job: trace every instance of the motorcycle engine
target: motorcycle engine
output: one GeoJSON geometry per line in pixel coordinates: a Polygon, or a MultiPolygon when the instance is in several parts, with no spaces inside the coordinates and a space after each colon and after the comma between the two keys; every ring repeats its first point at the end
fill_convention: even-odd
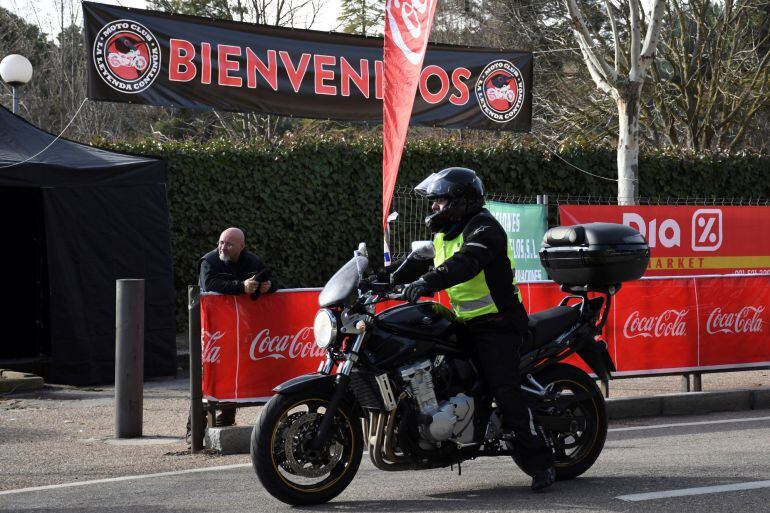
{"type": "Polygon", "coordinates": [[[424,360],[398,369],[401,377],[407,385],[415,401],[422,416],[419,426],[419,431],[423,439],[433,443],[450,440],[460,443],[469,443],[473,441],[474,427],[473,429],[474,398],[463,393],[459,393],[441,402],[437,400],[431,372],[433,366],[429,360],[424,360]]]}

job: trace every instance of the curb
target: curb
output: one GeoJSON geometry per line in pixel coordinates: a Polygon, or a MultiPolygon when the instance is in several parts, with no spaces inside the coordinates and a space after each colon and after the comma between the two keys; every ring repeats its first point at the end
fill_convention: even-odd
{"type": "Polygon", "coordinates": [[[248,454],[250,450],[250,438],[253,427],[249,426],[230,426],[232,427],[210,428],[205,429],[204,443],[204,447],[218,452],[223,455],[236,454],[248,454]]]}
{"type": "Polygon", "coordinates": [[[610,420],[632,418],[659,416],[694,415],[728,411],[739,411],[761,409],[770,409],[770,388],[758,388],[741,390],[706,392],[686,392],[648,397],[607,399],[607,412],[610,420]]]}
{"type": "MultiPolygon", "coordinates": [[[[606,400],[608,418],[611,420],[648,417],[695,415],[719,412],[770,409],[770,387],[763,388],[726,391],[703,392],[690,392],[660,395],[649,397],[619,398],[606,400]]],[[[204,443],[205,447],[223,454],[240,454],[249,452],[252,426],[234,426],[221,428],[207,428],[204,443]]]]}
{"type": "Polygon", "coordinates": [[[44,380],[42,377],[29,373],[0,369],[0,393],[10,393],[14,392],[35,390],[44,387],[44,380]]]}

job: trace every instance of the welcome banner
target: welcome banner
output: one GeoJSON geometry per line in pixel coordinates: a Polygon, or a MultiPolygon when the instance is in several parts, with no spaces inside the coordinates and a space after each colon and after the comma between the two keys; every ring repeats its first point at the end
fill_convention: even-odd
{"type": "MultiPolygon", "coordinates": [[[[165,106],[272,114],[288,116],[380,123],[383,118],[383,39],[259,25],[83,2],[86,45],[88,52],[88,95],[89,99],[165,106]]],[[[527,131],[531,128],[532,74],[532,52],[508,51],[440,45],[428,45],[410,121],[412,125],[521,131],[527,131]]]]}
{"type": "MultiPolygon", "coordinates": [[[[604,333],[610,354],[618,370],[615,376],[629,376],[768,367],[770,359],[770,276],[727,276],[659,279],[647,279],[626,283],[615,297],[604,333]]],[[[270,397],[275,386],[293,377],[315,371],[326,354],[314,344],[312,329],[319,290],[280,291],[253,301],[244,296],[202,295],[201,300],[203,363],[203,395],[210,400],[242,402],[262,402],[270,397]]],[[[554,306],[566,295],[552,282],[521,284],[524,304],[529,312],[538,312],[554,306]]],[[[588,370],[578,357],[570,357],[569,362],[588,370]]],[[[438,300],[446,305],[446,295],[439,295],[438,300]]]]}
{"type": "Polygon", "coordinates": [[[642,206],[579,205],[560,205],[559,210],[560,224],[567,225],[595,222],[623,223],[639,231],[647,240],[650,247],[651,257],[645,276],[666,276],[732,274],[770,274],[770,223],[762,220],[770,220],[770,207],[757,206],[642,206]]]}

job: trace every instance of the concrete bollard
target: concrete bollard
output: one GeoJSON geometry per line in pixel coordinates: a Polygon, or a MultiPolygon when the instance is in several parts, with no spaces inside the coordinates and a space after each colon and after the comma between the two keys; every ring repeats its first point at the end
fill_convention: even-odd
{"type": "Polygon", "coordinates": [[[121,279],[116,281],[116,349],[115,372],[115,438],[134,438],[142,436],[143,411],[144,317],[144,304],[145,294],[144,279],[121,279]]]}

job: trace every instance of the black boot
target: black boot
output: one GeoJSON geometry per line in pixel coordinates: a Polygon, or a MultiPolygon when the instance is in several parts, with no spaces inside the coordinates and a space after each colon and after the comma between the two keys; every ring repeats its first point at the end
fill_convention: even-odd
{"type": "Polygon", "coordinates": [[[551,466],[544,470],[533,471],[531,489],[537,492],[542,491],[552,485],[556,481],[555,467],[551,466]]]}
{"type": "Polygon", "coordinates": [[[235,417],[236,409],[233,407],[229,408],[222,408],[220,412],[216,415],[215,422],[215,427],[224,427],[231,426],[235,424],[235,417]]]}

